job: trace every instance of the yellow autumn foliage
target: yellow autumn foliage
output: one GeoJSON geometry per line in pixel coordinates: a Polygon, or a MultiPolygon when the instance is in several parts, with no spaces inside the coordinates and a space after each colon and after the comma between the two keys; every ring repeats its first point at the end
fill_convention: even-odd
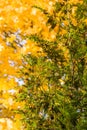
{"type": "MultiPolygon", "coordinates": [[[[66,2],[72,5],[75,4],[72,7],[71,11],[72,13],[70,15],[67,11],[67,16],[69,15],[70,17],[71,23],[75,26],[79,25],[75,18],[75,13],[77,9],[76,5],[79,4],[77,3],[82,4],[84,0],[70,0],[66,1],[62,0],[16,0],[0,0],[0,91],[4,91],[4,95],[1,97],[3,98],[0,102],[10,109],[14,109],[18,107],[23,107],[24,103],[25,102],[23,102],[19,104],[13,101],[14,96],[13,98],[8,92],[8,90],[13,89],[15,90],[15,85],[16,87],[17,83],[14,79],[16,78],[14,77],[20,77],[18,73],[17,73],[19,69],[22,65],[21,57],[25,54],[30,53],[36,56],[45,55],[43,52],[42,48],[37,46],[35,43],[30,41],[31,40],[26,39],[26,43],[25,43],[22,48],[20,45],[21,43],[22,45],[24,36],[28,35],[33,34],[39,33],[43,38],[51,41],[55,41],[57,34],[58,30],[60,35],[60,36],[65,35],[69,32],[66,31],[66,26],[68,26],[70,21],[67,20],[69,19],[63,19],[62,22],[63,23],[65,28],[60,28],[60,24],[61,22],[60,18],[64,16],[64,12],[63,14],[62,9],[55,14],[54,13],[54,8],[53,8],[56,2],[62,3],[66,3],[66,2]],[[46,24],[48,19],[47,16],[45,16],[43,12],[42,13],[39,9],[33,8],[32,7],[33,5],[37,5],[37,6],[47,10],[47,12],[51,15],[56,15],[57,24],[56,25],[53,30],[50,30],[51,26],[49,23],[48,27],[46,24]],[[11,77],[12,75],[12,78],[8,78],[11,77]]],[[[7,122],[7,118],[6,120],[2,118],[2,120],[0,120],[0,130],[21,130],[19,121],[15,123],[11,122],[13,124],[12,125],[11,129],[7,122]]],[[[60,44],[58,47],[63,50],[65,58],[66,58],[67,62],[69,58],[69,54],[68,49],[63,47],[63,44],[60,44]]],[[[44,85],[39,88],[42,91],[49,91],[48,85],[44,85]]],[[[20,116],[16,114],[15,119],[20,118],[20,116]]],[[[83,21],[87,24],[87,18],[83,21]]],[[[61,79],[60,78],[60,83],[62,83],[61,79]]]]}

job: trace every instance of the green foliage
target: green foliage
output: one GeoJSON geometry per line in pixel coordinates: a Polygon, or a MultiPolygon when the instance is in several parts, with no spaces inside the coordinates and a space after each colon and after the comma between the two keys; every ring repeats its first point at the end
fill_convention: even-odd
{"type": "MultiPolygon", "coordinates": [[[[75,26],[70,22],[67,28],[67,34],[60,36],[60,34],[58,33],[54,42],[49,41],[44,39],[39,35],[34,34],[36,35],[27,36],[31,41],[36,42],[38,46],[42,48],[45,55],[37,56],[33,56],[32,54],[28,54],[23,57],[26,63],[23,67],[22,70],[23,79],[25,83],[22,87],[22,92],[18,94],[18,99],[25,101],[25,106],[22,110],[23,117],[23,121],[25,125],[25,128],[29,130],[82,130],[86,130],[87,128],[87,98],[87,93],[86,95],[87,87],[87,69],[86,65],[87,51],[87,47],[85,44],[84,34],[86,31],[86,25],[81,22],[79,26],[75,26]],[[63,43],[64,47],[68,49],[69,53],[68,62],[67,60],[63,51],[63,50],[58,48],[58,47],[61,42],[63,43]]],[[[79,9],[80,10],[80,5],[78,4],[77,16],[77,20],[81,20],[81,17],[84,18],[84,13],[80,13],[83,15],[80,17],[79,9]]],[[[56,9],[57,13],[60,10],[61,6],[60,4],[56,4],[56,9]]],[[[84,10],[85,7],[84,2],[81,6],[84,10]]],[[[52,20],[48,20],[48,22],[52,22],[52,20]]],[[[40,8],[38,8],[42,11],[45,11],[40,8]]],[[[64,12],[65,14],[65,9],[64,12]]]]}

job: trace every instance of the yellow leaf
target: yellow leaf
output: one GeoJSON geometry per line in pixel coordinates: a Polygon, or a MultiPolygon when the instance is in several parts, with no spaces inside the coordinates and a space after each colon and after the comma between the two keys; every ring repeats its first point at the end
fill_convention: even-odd
{"type": "Polygon", "coordinates": [[[84,21],[87,25],[87,19],[86,19],[84,21]]]}
{"type": "Polygon", "coordinates": [[[74,26],[77,26],[77,22],[76,19],[72,18],[71,21],[74,26]]]}
{"type": "Polygon", "coordinates": [[[60,33],[58,34],[63,35],[67,33],[68,32],[64,29],[61,29],[60,33]]]}
{"type": "Polygon", "coordinates": [[[49,90],[47,85],[44,85],[40,87],[39,90],[44,91],[48,91],[49,90]]]}
{"type": "Polygon", "coordinates": [[[11,42],[12,43],[16,38],[17,37],[13,34],[11,34],[10,37],[7,38],[7,42],[11,42]]]}

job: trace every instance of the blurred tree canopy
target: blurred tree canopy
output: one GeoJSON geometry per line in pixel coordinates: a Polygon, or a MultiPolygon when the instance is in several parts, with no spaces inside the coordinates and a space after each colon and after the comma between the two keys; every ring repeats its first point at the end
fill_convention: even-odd
{"type": "MultiPolygon", "coordinates": [[[[18,113],[22,114],[22,118],[24,129],[33,130],[87,130],[87,65],[87,47],[86,43],[87,37],[87,0],[83,0],[79,1],[77,0],[73,1],[73,0],[64,1],[60,0],[55,2],[51,7],[52,9],[52,13],[42,7],[35,4],[31,8],[36,10],[42,14],[42,19],[45,18],[44,24],[46,25],[45,28],[49,29],[49,34],[53,35],[47,35],[42,27],[40,27],[40,31],[30,34],[25,35],[24,38],[30,41],[35,44],[36,48],[32,48],[37,50],[36,53],[29,52],[23,56],[23,65],[20,71],[21,76],[24,83],[19,89],[19,93],[17,97],[17,102],[24,101],[25,105],[21,108],[18,109],[18,113]]],[[[37,14],[34,20],[38,20],[37,14]]],[[[32,22],[32,29],[33,27],[33,20],[32,22]]],[[[38,25],[39,27],[39,22],[38,25]]]]}
{"type": "Polygon", "coordinates": [[[31,130],[63,130],[86,130],[87,128],[87,92],[87,29],[87,0],[28,0],[14,0],[16,1],[8,0],[1,0],[0,3],[0,130],[22,130],[26,129],[31,130]],[[23,125],[21,126],[20,120],[22,120],[23,125]],[[17,101],[15,99],[16,97],[17,101]]]}

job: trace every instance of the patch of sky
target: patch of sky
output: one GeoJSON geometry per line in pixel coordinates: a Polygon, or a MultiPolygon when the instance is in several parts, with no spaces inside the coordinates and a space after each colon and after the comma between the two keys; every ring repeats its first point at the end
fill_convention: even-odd
{"type": "Polygon", "coordinates": [[[24,85],[24,82],[22,78],[16,78],[15,76],[15,80],[18,84],[20,86],[24,85]]]}
{"type": "Polygon", "coordinates": [[[13,94],[11,95],[15,94],[16,90],[12,89],[8,90],[8,93],[13,94]]]}
{"type": "Polygon", "coordinates": [[[14,67],[15,63],[14,61],[10,60],[8,60],[8,61],[10,65],[10,66],[14,67]]]}
{"type": "Polygon", "coordinates": [[[8,75],[8,80],[12,79],[13,78],[15,77],[11,75],[8,75]]]}
{"type": "Polygon", "coordinates": [[[48,117],[48,114],[45,113],[44,110],[41,112],[39,112],[39,115],[43,117],[45,119],[49,118],[48,117]]]}

